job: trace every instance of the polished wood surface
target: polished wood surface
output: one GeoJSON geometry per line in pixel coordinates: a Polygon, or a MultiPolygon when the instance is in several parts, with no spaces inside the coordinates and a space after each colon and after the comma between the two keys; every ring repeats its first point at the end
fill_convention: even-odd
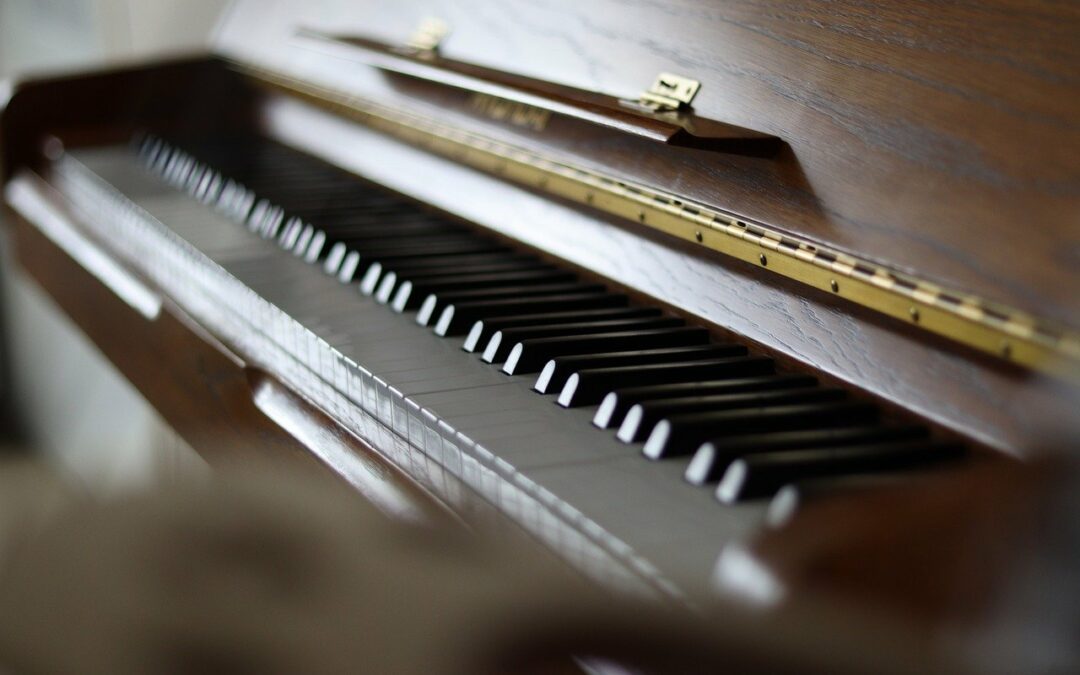
{"type": "MultiPolygon", "coordinates": [[[[201,446],[210,462],[276,457],[292,470],[322,469],[293,437],[297,420],[261,419],[269,407],[250,404],[268,396],[297,399],[201,331],[179,309],[166,302],[160,318],[150,321],[123,303],[30,224],[15,219],[18,259],[119,368],[197,448],[201,446]]],[[[658,671],[693,670],[708,662],[711,670],[735,664],[749,672],[760,666],[767,672],[863,672],[886,653],[905,657],[888,661],[896,672],[962,672],[956,666],[942,661],[902,623],[895,634],[881,631],[894,624],[869,622],[837,623],[830,612],[823,621],[820,606],[808,605],[803,597],[786,612],[727,628],[736,631],[730,642],[718,641],[710,624],[669,625],[665,633],[636,619],[623,623],[604,613],[587,622],[559,624],[552,635],[542,634],[537,648],[571,651],[590,649],[654,668],[658,671]],[[605,630],[582,632],[581,625],[599,626],[605,630]],[[771,655],[767,665],[759,665],[762,652],[771,655]],[[915,645],[918,654],[905,653],[915,645]]],[[[902,501],[898,509],[887,494],[876,500],[888,508],[852,512],[850,504],[840,510],[850,518],[837,534],[835,519],[823,521],[819,511],[810,516],[811,529],[786,537],[779,548],[780,573],[813,593],[838,590],[863,594],[869,589],[891,600],[900,597],[908,604],[928,599],[941,601],[930,608],[953,610],[952,597],[934,595],[935,586],[914,585],[920,594],[903,595],[887,582],[897,577],[911,580],[910,569],[898,564],[922,560],[915,554],[904,560],[895,557],[895,538],[882,536],[880,514],[905,515],[903,531],[917,541],[935,543],[954,529],[963,530],[970,509],[952,510],[957,493],[941,491],[933,501],[919,499],[902,501]],[[876,565],[865,566],[866,554],[854,560],[860,574],[850,574],[853,558],[834,555],[829,540],[857,547],[863,543],[876,565]],[[953,515],[927,531],[925,516],[953,515]],[[850,531],[862,537],[844,537],[850,531]]],[[[991,515],[1024,506],[1016,497],[1030,496],[1033,483],[1010,481],[978,482],[980,500],[969,505],[1001,504],[991,515]]],[[[315,410],[294,412],[294,417],[304,416],[333,436],[332,422],[315,410]]],[[[746,609],[733,604],[722,615],[725,627],[746,609]]],[[[940,554],[942,550],[924,546],[908,553],[940,554]]],[[[765,557],[778,551],[764,545],[758,551],[765,557]]],[[[659,621],[651,607],[650,621],[659,621]]]]}
{"type": "MultiPolygon", "coordinates": [[[[1077,18],[1069,6],[999,2],[980,5],[855,3],[641,3],[627,7],[477,3],[453,7],[410,0],[390,6],[358,3],[332,27],[336,34],[376,32],[387,41],[407,34],[419,15],[440,14],[458,29],[445,48],[458,59],[591,90],[634,96],[660,70],[672,70],[706,82],[694,109],[712,118],[777,134],[791,146],[775,160],[734,158],[700,150],[668,147],[611,129],[555,123],[541,131],[505,124],[470,109],[465,97],[344,62],[358,91],[439,112],[454,123],[647,182],[1075,325],[1078,216],[1077,104],[1077,18]]],[[[35,84],[23,89],[3,117],[5,176],[20,166],[40,166],[42,140],[55,133],[70,143],[114,141],[146,126],[156,131],[255,128],[626,288],[780,358],[787,369],[810,370],[885,403],[894,414],[925,418],[944,435],[962,435],[972,444],[1024,457],[1051,431],[1071,440],[1080,437],[1075,388],[972,352],[838,300],[659,235],[485,176],[284,96],[258,92],[220,62],[209,59],[35,84]]],[[[28,224],[16,222],[19,260],[190,444],[214,461],[269,455],[322,471],[311,445],[343,448],[371,467],[373,499],[391,499],[383,508],[441,512],[409,479],[265,372],[207,334],[172,303],[152,322],[132,311],[28,224]]],[[[823,504],[784,532],[759,540],[752,549],[789,588],[872,603],[926,622],[977,605],[987,584],[977,575],[961,578],[972,559],[939,547],[942,540],[962,545],[971,510],[954,506],[997,501],[1003,518],[1021,514],[1032,484],[1007,473],[963,473],[925,497],[882,493],[870,501],[823,504]]],[[[288,45],[296,25],[319,27],[317,2],[301,12],[240,1],[218,44],[231,55],[302,71],[303,62],[288,45]]]]}
{"type": "Polygon", "coordinates": [[[241,79],[214,61],[203,56],[127,66],[16,83],[10,101],[0,107],[0,176],[6,182],[20,166],[39,167],[44,160],[42,145],[48,134],[61,134],[71,144],[87,143],[127,142],[137,130],[152,127],[182,133],[233,128],[251,128],[254,98],[242,95],[247,89],[241,79]]]}
{"type": "Polygon", "coordinates": [[[1003,451],[1022,456],[1050,428],[1066,436],[1080,432],[1073,413],[1075,397],[1068,385],[959,347],[905,325],[857,308],[829,294],[776,280],[775,276],[752,265],[732,264],[642,227],[632,227],[481,175],[469,169],[284,98],[270,98],[263,111],[269,133],[349,169],[561,259],[638,294],[657,299],[679,311],[717,325],[723,335],[755,343],[758,350],[780,357],[794,369],[807,369],[861,389],[891,405],[904,408],[935,423],[1003,451]]]}
{"type": "MultiPolygon", "coordinates": [[[[702,318],[758,345],[761,351],[780,356],[798,368],[808,367],[991,447],[1021,456],[1047,428],[1074,435],[1080,422],[1071,413],[1076,396],[1067,385],[926,336],[908,326],[861,311],[827,294],[780,281],[750,265],[733,264],[639,227],[630,227],[489,178],[280,97],[267,97],[213,60],[192,60],[101,72],[88,76],[41,81],[21,87],[3,116],[5,170],[41,162],[41,144],[49,134],[59,134],[69,143],[115,141],[142,129],[195,131],[206,126],[252,128],[258,118],[269,133],[411,195],[462,216],[688,314],[702,318]]],[[[615,143],[612,136],[596,132],[590,142],[581,135],[580,152],[615,143]]],[[[564,136],[552,129],[552,138],[577,139],[577,132],[564,136]]]]}
{"type": "MultiPolygon", "coordinates": [[[[593,91],[633,97],[664,70],[696,78],[704,84],[693,106],[698,115],[781,137],[791,148],[779,161],[723,157],[691,149],[648,152],[623,139],[556,138],[507,128],[506,133],[567,153],[652,185],[661,185],[744,216],[903,268],[1074,326],[1080,322],[1075,296],[1080,205],[1077,114],[1080,11],[1070,4],[1005,0],[969,5],[926,1],[909,3],[752,2],[530,3],[440,3],[412,0],[392,4],[355,2],[327,13],[319,3],[237,3],[217,45],[227,55],[301,73],[311,65],[310,52],[291,43],[297,26],[341,34],[365,34],[402,43],[424,16],[440,16],[454,29],[441,48],[447,57],[593,91]]],[[[343,61],[338,79],[375,96],[393,95],[391,85],[343,61]]]]}
{"type": "MultiPolygon", "coordinates": [[[[700,117],[692,112],[692,107],[667,111],[651,110],[637,104],[637,99],[622,99],[602,93],[579,89],[441,57],[437,52],[403,53],[400,47],[359,36],[335,36],[301,33],[300,38],[311,41],[312,48],[368,64],[385,72],[455,89],[458,96],[446,97],[460,108],[463,94],[465,106],[489,117],[539,131],[545,131],[551,114],[595,125],[586,131],[595,132],[599,127],[666,144],[757,156],[774,156],[782,146],[782,141],[775,137],[700,117]],[[515,117],[498,109],[513,104],[528,106],[515,117]],[[493,101],[477,97],[494,97],[493,101]]],[[[420,94],[431,96],[433,91],[420,94]]]]}
{"type": "Polygon", "coordinates": [[[837,493],[803,505],[791,520],[778,529],[764,531],[750,547],[753,556],[782,584],[791,598],[817,593],[838,602],[900,617],[931,636],[946,626],[984,629],[993,621],[1014,611],[1026,591],[1034,594],[1025,600],[1043,606],[1028,609],[1031,621],[1049,611],[1053,601],[1029,588],[1031,571],[1039,569],[1045,584],[1060,583],[1063,575],[1073,575],[1066,553],[1071,545],[1069,499],[1061,499],[1075,489],[1076,467],[1060,455],[1069,448],[1051,445],[1033,462],[989,461],[898,482],[895,486],[837,493]]]}

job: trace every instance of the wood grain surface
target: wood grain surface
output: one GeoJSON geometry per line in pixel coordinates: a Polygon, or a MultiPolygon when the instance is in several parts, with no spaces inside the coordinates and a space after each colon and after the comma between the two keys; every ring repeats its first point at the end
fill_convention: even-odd
{"type": "MultiPolygon", "coordinates": [[[[218,38],[218,48],[229,55],[312,76],[321,63],[290,41],[296,26],[403,42],[423,16],[440,16],[454,29],[441,48],[448,57],[594,91],[634,98],[661,70],[691,76],[704,83],[693,107],[700,116],[779,136],[791,147],[779,161],[724,156],[699,150],[672,149],[650,152],[620,141],[572,139],[568,145],[548,133],[531,139],[652,185],[663,186],[743,215],[1074,326],[1080,325],[1080,307],[1075,294],[1080,257],[1080,9],[1073,3],[996,0],[981,3],[820,1],[768,2],[713,1],[479,2],[278,2],[237,2],[218,38]]],[[[391,96],[392,86],[358,72],[362,66],[342,62],[336,79],[364,92],[391,96]]]]}
{"type": "MultiPolygon", "coordinates": [[[[1073,5],[1037,2],[939,3],[546,2],[279,2],[236,2],[216,44],[221,53],[428,110],[466,126],[651,184],[1075,325],[1080,223],[1078,100],[1078,11],[1073,5]],[[619,96],[635,96],[661,69],[697,77],[704,85],[693,106],[698,115],[781,136],[791,147],[775,161],[669,146],[553,122],[539,133],[472,115],[430,91],[347,60],[332,68],[292,42],[297,27],[401,42],[425,15],[443,16],[455,30],[442,47],[447,56],[513,73],[619,96]]],[[[648,232],[536,196],[342,122],[279,100],[266,105],[218,64],[195,61],[33,85],[19,93],[4,117],[6,167],[35,161],[42,133],[61,130],[70,141],[115,139],[138,128],[253,128],[260,117],[272,134],[723,328],[791,361],[824,373],[993,447],[1022,455],[1045,428],[1076,434],[1075,389],[972,353],[827,297],[648,232]]]]}
{"type": "Polygon", "coordinates": [[[734,264],[640,226],[631,227],[481,174],[300,103],[279,99],[270,101],[263,112],[268,131],[277,138],[410,195],[610,281],[617,286],[715,326],[721,338],[750,342],[755,350],[779,357],[789,368],[812,371],[826,379],[863,390],[889,406],[905,408],[932,423],[1020,457],[1050,430],[1064,437],[1080,437],[1080,422],[1072,413],[1078,399],[1069,385],[966,349],[870,311],[863,311],[826,292],[810,290],[793,282],[778,282],[776,276],[749,264],[734,264]]]}

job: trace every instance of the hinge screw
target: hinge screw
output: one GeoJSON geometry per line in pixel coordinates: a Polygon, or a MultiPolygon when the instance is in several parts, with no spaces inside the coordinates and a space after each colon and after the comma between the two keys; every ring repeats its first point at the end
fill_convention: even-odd
{"type": "Polygon", "coordinates": [[[698,230],[696,231],[695,232],[695,237],[696,241],[700,243],[701,242],[703,241],[703,236],[702,231],[698,230]]]}
{"type": "Polygon", "coordinates": [[[838,282],[834,279],[830,281],[830,286],[831,290],[835,293],[839,293],[839,286],[838,282]]]}
{"type": "Polygon", "coordinates": [[[909,312],[912,322],[918,322],[920,319],[920,314],[919,310],[915,307],[910,307],[909,312]]]}
{"type": "Polygon", "coordinates": [[[768,263],[767,258],[765,254],[760,254],[759,257],[760,264],[763,266],[767,266],[768,263]]]}

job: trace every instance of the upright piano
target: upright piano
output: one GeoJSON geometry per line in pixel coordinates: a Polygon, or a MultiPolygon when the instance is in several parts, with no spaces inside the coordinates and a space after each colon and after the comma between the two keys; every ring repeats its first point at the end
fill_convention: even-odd
{"type": "MultiPolygon", "coordinates": [[[[995,0],[980,3],[819,1],[495,2],[237,0],[226,10],[207,54],[16,84],[0,117],[5,202],[17,260],[187,441],[212,464],[256,457],[334,474],[393,517],[511,526],[605,588],[692,607],[729,592],[767,606],[813,587],[813,570],[771,567],[757,554],[796,539],[842,539],[842,520],[873,515],[886,533],[901,511],[863,511],[859,500],[942,479],[958,509],[989,472],[1021,473],[1045,450],[1076,460],[1080,368],[1080,12],[1068,3],[995,0]]],[[[872,559],[898,573],[933,578],[933,570],[907,568],[902,544],[872,559]]],[[[881,602],[917,613],[912,597],[885,588],[881,602]]],[[[916,529],[940,522],[928,511],[916,529]]]]}

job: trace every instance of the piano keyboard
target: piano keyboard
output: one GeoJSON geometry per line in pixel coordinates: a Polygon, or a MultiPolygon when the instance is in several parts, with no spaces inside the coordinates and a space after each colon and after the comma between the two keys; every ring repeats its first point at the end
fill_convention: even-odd
{"type": "MultiPolygon", "coordinates": [[[[563,504],[589,535],[650,571],[662,588],[704,590],[722,545],[745,536],[763,523],[766,497],[838,479],[922,469],[961,456],[962,447],[934,439],[925,427],[892,421],[874,405],[801,373],[784,372],[769,358],[751,354],[744,345],[716,342],[708,329],[647,306],[560,266],[282,145],[256,138],[190,140],[174,144],[146,137],[135,154],[125,147],[75,151],[60,162],[70,195],[86,189],[86,176],[119,192],[134,207],[163,224],[251,289],[388,385],[439,430],[441,443],[480,449],[563,504]]],[[[417,445],[411,432],[398,440],[417,445]]]]}

